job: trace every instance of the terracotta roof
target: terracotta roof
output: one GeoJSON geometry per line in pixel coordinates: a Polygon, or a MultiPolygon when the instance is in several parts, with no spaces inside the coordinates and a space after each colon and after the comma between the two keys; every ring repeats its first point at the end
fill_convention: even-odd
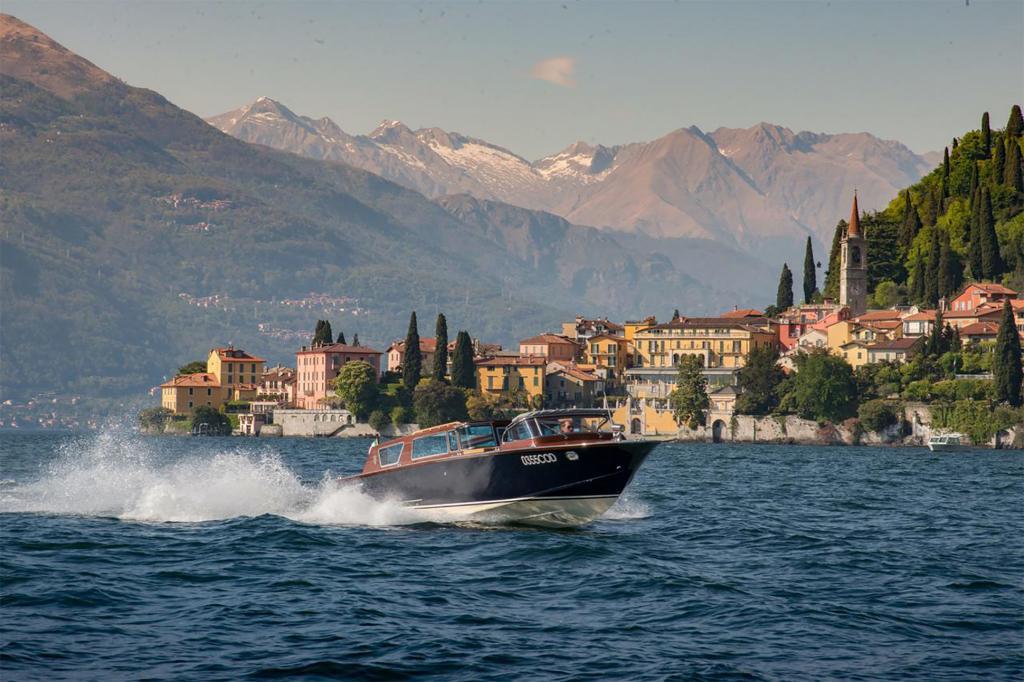
{"type": "Polygon", "coordinates": [[[864,323],[861,323],[861,326],[872,329],[890,331],[894,329],[902,327],[902,320],[881,320],[877,321],[872,321],[864,323]]]}
{"type": "Polygon", "coordinates": [[[1001,313],[1003,306],[998,304],[994,305],[985,304],[977,307],[973,310],[955,311],[948,311],[943,313],[944,319],[967,319],[983,317],[1001,313]]]}
{"type": "Polygon", "coordinates": [[[997,336],[999,325],[993,322],[983,322],[970,323],[959,330],[960,337],[975,336],[997,336]]]}
{"type": "Polygon", "coordinates": [[[883,320],[889,320],[900,319],[900,312],[896,310],[873,310],[864,313],[852,320],[856,322],[871,322],[883,320]]]}
{"type": "Polygon", "coordinates": [[[548,370],[547,374],[563,373],[573,377],[582,381],[599,381],[600,379],[595,374],[583,370],[577,367],[569,366],[559,366],[555,368],[548,370]]]}
{"type": "Polygon", "coordinates": [[[383,353],[367,346],[355,346],[335,343],[315,347],[297,351],[297,355],[327,353],[368,354],[379,355],[383,353]]]}
{"type": "Polygon", "coordinates": [[[1005,294],[1015,296],[1019,293],[998,283],[978,282],[973,283],[969,283],[960,294],[961,296],[973,287],[973,288],[977,288],[987,293],[998,294],[1005,294]]]}
{"type": "Polygon", "coordinates": [[[588,338],[587,341],[588,342],[604,338],[613,340],[619,343],[625,343],[626,341],[625,337],[606,333],[601,333],[588,338]]]}
{"type": "Polygon", "coordinates": [[[212,388],[221,387],[215,375],[211,373],[194,373],[196,374],[179,375],[162,384],[161,387],[201,387],[212,388]]]}
{"type": "MultiPolygon", "coordinates": [[[[436,351],[437,341],[435,337],[422,337],[419,339],[420,353],[433,353],[436,351]]],[[[405,340],[399,340],[394,342],[387,348],[387,352],[394,350],[404,353],[405,347],[405,340]]],[[[454,348],[454,341],[448,344],[448,348],[454,348]]]]}
{"type": "Polygon", "coordinates": [[[547,363],[547,358],[540,356],[530,356],[526,357],[520,356],[501,356],[488,358],[475,361],[476,366],[481,366],[485,367],[494,366],[545,366],[547,363]]]}
{"type": "Polygon", "coordinates": [[[651,327],[654,329],[710,328],[713,327],[751,329],[759,331],[765,331],[751,326],[751,322],[767,323],[767,318],[736,318],[715,317],[711,318],[685,318],[680,321],[664,323],[651,327]]]}
{"type": "Polygon", "coordinates": [[[847,231],[847,237],[860,236],[859,213],[856,190],[854,190],[854,195],[850,219],[847,231]]]}
{"type": "Polygon", "coordinates": [[[578,318],[576,322],[577,328],[595,328],[600,325],[602,325],[610,329],[616,329],[620,330],[624,327],[617,323],[613,322],[606,318],[598,318],[592,319],[578,318]]]}
{"type": "Polygon", "coordinates": [[[253,362],[265,362],[265,360],[251,355],[244,350],[231,348],[215,348],[210,352],[216,352],[219,358],[223,361],[232,362],[230,361],[253,362]]]}
{"type": "Polygon", "coordinates": [[[903,318],[904,321],[935,321],[936,310],[924,310],[903,318]]]}
{"type": "Polygon", "coordinates": [[[902,338],[889,341],[882,341],[869,345],[867,350],[886,351],[884,350],[903,351],[907,351],[923,341],[921,337],[915,338],[902,338]]]}
{"type": "Polygon", "coordinates": [[[565,336],[552,333],[545,333],[536,336],[521,340],[519,345],[524,345],[558,344],[564,344],[579,345],[574,341],[565,336]]]}
{"type": "Polygon", "coordinates": [[[758,317],[764,317],[763,311],[752,309],[736,309],[731,311],[726,312],[721,315],[722,318],[735,318],[758,317]]]}

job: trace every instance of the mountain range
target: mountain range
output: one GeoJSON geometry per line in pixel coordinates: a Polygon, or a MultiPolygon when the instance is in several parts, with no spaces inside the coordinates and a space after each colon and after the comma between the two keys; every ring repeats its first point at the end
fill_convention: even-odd
{"type": "Polygon", "coordinates": [[[559,152],[532,162],[493,143],[434,127],[412,130],[399,121],[385,121],[367,135],[350,135],[329,118],[311,119],[266,96],[246,106],[208,119],[211,124],[240,139],[317,159],[339,161],[370,171],[433,198],[460,193],[558,214],[571,222],[649,238],[710,240],[730,248],[774,259],[784,253],[793,254],[808,233],[820,244],[829,244],[835,224],[847,212],[853,188],[858,188],[862,208],[883,208],[893,195],[934,167],[935,157],[917,155],[902,144],[863,133],[828,134],[800,132],[765,122],[746,129],[720,128],[708,134],[696,127],[681,128],[653,141],[607,146],[577,142],[559,152]]]}
{"type": "MultiPolygon", "coordinates": [[[[9,398],[48,392],[117,396],[156,385],[182,363],[204,357],[209,347],[233,341],[273,361],[289,362],[317,318],[330,317],[336,327],[381,347],[404,333],[410,309],[420,311],[421,333],[430,334],[434,312],[447,312],[450,327],[508,345],[579,313],[620,317],[651,313],[666,316],[674,307],[709,314],[757,299],[741,278],[702,280],[704,270],[689,270],[655,247],[623,245],[616,234],[574,224],[557,215],[463,192],[434,200],[382,176],[336,160],[316,160],[237,140],[149,90],[130,86],[11,15],[0,15],[0,291],[2,295],[0,394],[9,398]]],[[[405,131],[394,125],[379,131],[376,140],[401,139],[405,131]]],[[[729,259],[729,250],[707,242],[705,251],[729,259]]]]}

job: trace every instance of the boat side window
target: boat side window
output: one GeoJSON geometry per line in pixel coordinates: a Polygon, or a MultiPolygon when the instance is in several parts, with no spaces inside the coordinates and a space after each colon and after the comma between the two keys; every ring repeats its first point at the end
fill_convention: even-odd
{"type": "Polygon", "coordinates": [[[458,436],[457,436],[455,431],[450,431],[447,433],[448,441],[448,447],[450,451],[456,451],[460,449],[459,446],[458,436]]]}
{"type": "Polygon", "coordinates": [[[379,448],[378,455],[379,465],[382,467],[393,465],[398,462],[402,452],[404,443],[399,443],[394,445],[379,448]]]}
{"type": "Polygon", "coordinates": [[[463,449],[471,449],[497,446],[494,430],[490,425],[482,424],[459,427],[458,433],[463,449]]]}
{"type": "Polygon", "coordinates": [[[415,459],[448,453],[448,439],[446,433],[442,433],[418,438],[413,441],[413,446],[411,458],[415,459]]]}
{"type": "Polygon", "coordinates": [[[530,430],[526,422],[521,422],[506,429],[502,440],[506,442],[528,439],[532,437],[530,430]]]}

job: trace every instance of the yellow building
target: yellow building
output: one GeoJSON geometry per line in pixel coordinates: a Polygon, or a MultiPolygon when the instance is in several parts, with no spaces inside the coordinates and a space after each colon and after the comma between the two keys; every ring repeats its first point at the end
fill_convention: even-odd
{"type": "Polygon", "coordinates": [[[599,334],[590,338],[584,343],[583,352],[583,364],[594,367],[600,377],[613,384],[619,384],[628,365],[629,349],[630,344],[625,337],[606,334],[599,334]]]}
{"type": "Polygon", "coordinates": [[[265,360],[251,355],[243,350],[229,346],[225,348],[216,348],[211,350],[207,362],[207,372],[214,375],[222,386],[235,392],[252,392],[253,397],[263,377],[265,360]]]}
{"type": "Polygon", "coordinates": [[[636,365],[644,367],[675,367],[685,355],[695,355],[701,357],[705,368],[739,368],[744,366],[747,356],[752,350],[767,346],[778,347],[777,333],[766,323],[743,319],[719,318],[689,318],[636,330],[633,343],[636,357],[636,365]]]}
{"type": "Polygon", "coordinates": [[[532,402],[538,396],[543,396],[545,372],[547,361],[544,357],[499,356],[476,361],[476,377],[478,390],[493,395],[508,394],[518,391],[525,392],[532,402]]]}
{"type": "Polygon", "coordinates": [[[844,358],[855,370],[869,362],[869,353],[868,349],[871,344],[870,342],[855,339],[841,345],[838,349],[838,354],[844,358]]]}
{"type": "Polygon", "coordinates": [[[163,408],[170,410],[176,415],[191,414],[196,407],[207,406],[219,409],[226,399],[227,391],[222,387],[213,374],[207,372],[177,376],[161,385],[161,404],[163,408]]]}

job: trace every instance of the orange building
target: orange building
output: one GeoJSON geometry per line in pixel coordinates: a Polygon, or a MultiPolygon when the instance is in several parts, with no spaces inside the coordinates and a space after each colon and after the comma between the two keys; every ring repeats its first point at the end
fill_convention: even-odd
{"type": "Polygon", "coordinates": [[[520,341],[519,354],[524,357],[535,356],[543,357],[550,361],[574,361],[581,347],[574,341],[566,336],[550,333],[545,333],[540,335],[520,341]]]}

